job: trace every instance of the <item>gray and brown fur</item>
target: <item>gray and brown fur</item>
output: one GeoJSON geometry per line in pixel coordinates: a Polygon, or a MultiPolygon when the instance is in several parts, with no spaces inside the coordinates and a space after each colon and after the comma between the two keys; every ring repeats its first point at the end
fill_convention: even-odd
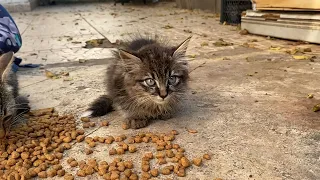
{"type": "Polygon", "coordinates": [[[19,87],[18,80],[16,74],[11,70],[12,64],[14,59],[13,52],[9,52],[0,56],[0,130],[5,133],[0,135],[0,141],[7,135],[12,127],[20,121],[23,120],[22,115],[30,110],[29,103],[28,99],[19,95],[19,87]]]}
{"type": "Polygon", "coordinates": [[[156,119],[169,119],[177,109],[185,93],[187,87],[188,73],[188,64],[185,55],[191,37],[188,38],[178,46],[170,46],[166,43],[162,42],[157,38],[136,37],[138,38],[126,43],[123,48],[113,52],[114,58],[113,64],[107,69],[106,79],[107,95],[101,96],[92,103],[87,114],[94,116],[101,116],[106,114],[114,108],[121,111],[125,115],[126,123],[132,128],[141,128],[148,125],[149,120],[156,119]]]}

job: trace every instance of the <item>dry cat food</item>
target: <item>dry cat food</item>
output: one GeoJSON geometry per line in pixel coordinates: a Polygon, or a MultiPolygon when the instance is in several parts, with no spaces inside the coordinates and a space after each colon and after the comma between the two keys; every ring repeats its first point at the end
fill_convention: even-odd
{"type": "MultiPolygon", "coordinates": [[[[57,112],[54,112],[54,108],[48,108],[46,109],[32,111],[25,116],[28,120],[26,124],[20,125],[9,132],[5,139],[0,140],[6,146],[1,148],[0,153],[0,179],[30,179],[37,176],[43,178],[58,176],[60,177],[65,176],[64,179],[73,179],[72,174],[66,174],[61,165],[60,164],[60,160],[62,159],[64,151],[71,148],[70,142],[74,140],[81,142],[83,139],[84,130],[76,130],[75,118],[71,115],[59,116],[57,112]]],[[[70,166],[76,166],[76,161],[70,161],[70,166]]]]}
{"type": "MultiPolygon", "coordinates": [[[[193,164],[201,167],[203,160],[211,160],[210,154],[205,154],[201,157],[196,157],[191,161],[185,155],[185,150],[177,144],[172,143],[179,133],[175,129],[168,133],[142,133],[129,137],[125,135],[100,137],[86,137],[84,129],[76,129],[76,125],[75,118],[71,115],[65,115],[61,116],[51,108],[44,109],[33,111],[26,115],[27,123],[19,126],[10,132],[7,136],[0,144],[6,142],[6,146],[0,150],[0,179],[30,179],[35,177],[46,178],[60,177],[66,180],[71,180],[96,174],[107,180],[120,179],[127,179],[131,180],[140,179],[150,179],[153,177],[164,176],[174,174],[179,177],[185,177],[187,168],[193,164]],[[115,143],[118,145],[109,149],[108,155],[117,157],[112,162],[100,161],[90,158],[80,161],[74,158],[70,158],[66,160],[67,166],[62,168],[61,161],[64,151],[70,149],[73,143],[80,143],[84,141],[87,145],[83,152],[85,155],[90,156],[94,151],[93,149],[99,144],[109,145],[115,143]],[[142,143],[152,143],[154,146],[154,152],[148,152],[143,155],[140,168],[141,174],[138,176],[137,172],[133,169],[134,165],[132,161],[127,161],[120,158],[123,154],[137,153],[140,150],[138,145],[142,143]],[[72,174],[66,172],[64,168],[73,169],[77,168],[76,173],[72,174]],[[154,165],[159,168],[152,167],[154,165]]],[[[94,127],[97,123],[91,122],[89,118],[81,118],[82,123],[84,128],[94,127]]],[[[108,121],[102,121],[99,127],[104,127],[109,125],[108,121]]]]}

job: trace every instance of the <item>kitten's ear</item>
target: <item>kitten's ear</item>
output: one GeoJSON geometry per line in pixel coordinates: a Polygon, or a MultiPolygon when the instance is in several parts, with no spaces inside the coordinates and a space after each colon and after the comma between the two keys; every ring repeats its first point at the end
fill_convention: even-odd
{"type": "Polygon", "coordinates": [[[122,60],[128,60],[129,59],[134,60],[138,60],[141,61],[139,60],[141,59],[136,56],[124,50],[120,49],[119,50],[119,55],[122,60]]]}
{"type": "Polygon", "coordinates": [[[177,47],[174,52],[173,55],[174,58],[179,58],[185,56],[187,49],[189,43],[192,37],[193,36],[190,36],[185,40],[178,46],[177,47]]]}
{"type": "Polygon", "coordinates": [[[6,53],[2,55],[1,54],[0,61],[0,77],[2,83],[6,77],[6,76],[11,69],[11,65],[14,59],[14,53],[10,51],[11,52],[6,53]]]}

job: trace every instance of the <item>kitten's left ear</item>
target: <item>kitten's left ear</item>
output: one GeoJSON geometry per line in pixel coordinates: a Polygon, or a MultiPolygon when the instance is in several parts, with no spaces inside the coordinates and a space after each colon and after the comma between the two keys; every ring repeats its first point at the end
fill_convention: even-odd
{"type": "Polygon", "coordinates": [[[175,58],[179,58],[185,56],[187,49],[189,43],[192,37],[193,36],[190,36],[185,40],[178,46],[177,47],[172,56],[175,58]]]}
{"type": "Polygon", "coordinates": [[[120,49],[119,50],[119,55],[122,60],[128,60],[129,59],[134,60],[138,60],[141,61],[139,60],[141,59],[136,56],[124,50],[120,49]]]}

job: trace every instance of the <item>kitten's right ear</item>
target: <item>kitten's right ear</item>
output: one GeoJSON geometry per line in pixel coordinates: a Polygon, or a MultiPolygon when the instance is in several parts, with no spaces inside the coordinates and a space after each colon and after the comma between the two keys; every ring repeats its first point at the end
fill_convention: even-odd
{"type": "Polygon", "coordinates": [[[119,50],[119,55],[122,60],[128,60],[129,59],[134,60],[138,60],[141,61],[139,60],[141,59],[136,56],[124,50],[120,49],[119,50]]]}
{"type": "Polygon", "coordinates": [[[2,55],[1,54],[0,61],[0,76],[1,82],[3,82],[7,73],[11,70],[11,65],[14,59],[14,54],[11,50],[10,52],[6,53],[2,55]]]}

